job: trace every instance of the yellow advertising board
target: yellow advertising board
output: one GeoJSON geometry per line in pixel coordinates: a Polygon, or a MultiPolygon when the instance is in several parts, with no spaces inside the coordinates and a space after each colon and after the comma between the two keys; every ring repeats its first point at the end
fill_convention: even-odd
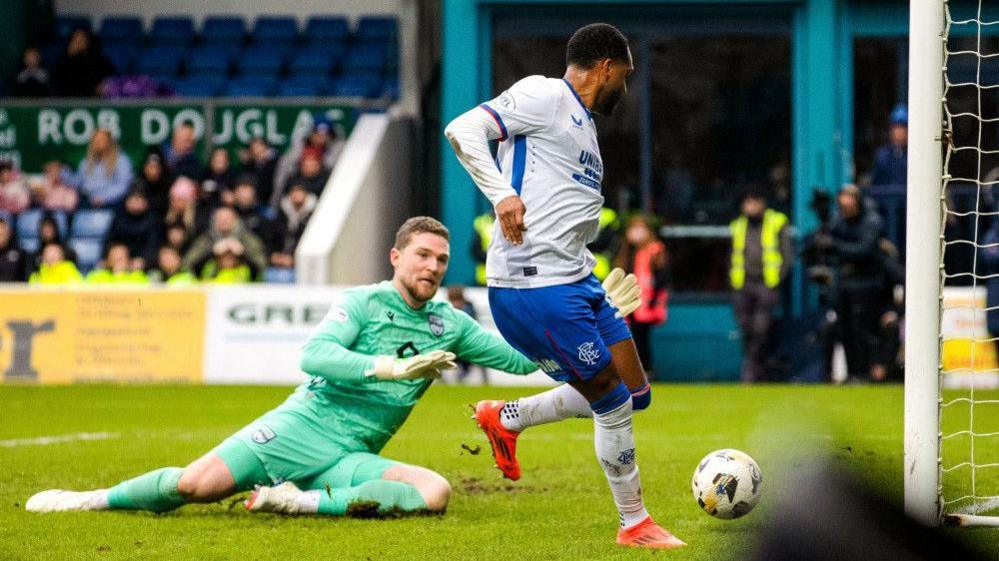
{"type": "Polygon", "coordinates": [[[46,290],[16,289],[0,291],[0,373],[4,382],[55,384],[84,382],[202,382],[206,294],[198,290],[90,290],[86,289],[46,290]]]}

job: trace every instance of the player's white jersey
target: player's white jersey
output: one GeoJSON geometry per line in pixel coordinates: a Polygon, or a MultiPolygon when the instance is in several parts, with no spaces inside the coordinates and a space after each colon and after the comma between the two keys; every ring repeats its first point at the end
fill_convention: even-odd
{"type": "Polygon", "coordinates": [[[604,198],[601,193],[602,165],[594,120],[568,81],[540,76],[530,76],[519,81],[496,98],[479,106],[495,118],[502,134],[497,155],[497,166],[523,200],[526,207],[524,243],[516,247],[505,239],[498,221],[495,226],[487,257],[486,272],[489,286],[531,288],[570,283],[590,275],[596,261],[586,246],[598,236],[598,221],[604,198]]]}

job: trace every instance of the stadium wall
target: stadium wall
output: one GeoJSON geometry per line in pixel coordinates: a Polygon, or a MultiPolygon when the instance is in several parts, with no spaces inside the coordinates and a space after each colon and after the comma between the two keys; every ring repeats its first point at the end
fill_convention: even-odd
{"type": "MultiPolygon", "coordinates": [[[[0,288],[0,380],[5,383],[56,384],[99,382],[135,383],[298,384],[307,378],[299,369],[300,349],[315,326],[323,319],[337,294],[348,287],[308,287],[281,285],[248,285],[186,289],[150,288],[91,289],[87,288],[41,289],[9,284],[0,288]]],[[[490,385],[540,385],[552,382],[540,372],[524,377],[489,371],[490,385]]],[[[495,332],[484,290],[469,290],[467,295],[479,311],[479,319],[486,328],[495,332]]]]}

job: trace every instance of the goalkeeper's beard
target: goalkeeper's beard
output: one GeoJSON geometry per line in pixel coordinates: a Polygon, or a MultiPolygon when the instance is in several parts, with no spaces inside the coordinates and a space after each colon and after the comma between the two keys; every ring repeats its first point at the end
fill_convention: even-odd
{"type": "Polygon", "coordinates": [[[400,279],[400,283],[414,301],[424,303],[431,300],[436,294],[439,287],[439,283],[430,279],[417,279],[414,284],[404,279],[400,279]],[[421,282],[426,280],[429,282],[421,282]]]}

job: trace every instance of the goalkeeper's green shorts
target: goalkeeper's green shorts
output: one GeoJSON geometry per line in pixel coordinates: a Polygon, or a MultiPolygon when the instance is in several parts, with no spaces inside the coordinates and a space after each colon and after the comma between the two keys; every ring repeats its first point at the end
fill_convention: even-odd
{"type": "Polygon", "coordinates": [[[224,462],[235,479],[237,490],[250,490],[256,485],[271,485],[290,480],[302,489],[323,489],[328,485],[333,488],[356,486],[368,480],[379,479],[387,469],[401,463],[358,449],[362,446],[351,441],[344,442],[329,436],[329,431],[301,411],[283,406],[269,412],[240,430],[213,450],[224,462]]]}

